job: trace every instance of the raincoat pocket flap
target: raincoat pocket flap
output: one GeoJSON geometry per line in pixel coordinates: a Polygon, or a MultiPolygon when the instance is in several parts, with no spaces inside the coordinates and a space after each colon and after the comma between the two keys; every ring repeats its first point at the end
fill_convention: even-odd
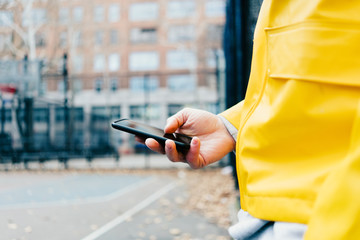
{"type": "Polygon", "coordinates": [[[282,27],[265,29],[267,33],[268,55],[268,60],[269,66],[268,73],[270,78],[281,78],[301,80],[353,86],[360,86],[360,25],[317,22],[304,22],[302,23],[282,27]]]}

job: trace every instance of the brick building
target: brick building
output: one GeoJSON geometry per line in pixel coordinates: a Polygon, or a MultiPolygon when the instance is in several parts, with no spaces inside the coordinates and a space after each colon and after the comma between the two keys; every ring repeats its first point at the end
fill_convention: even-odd
{"type": "MultiPolygon", "coordinates": [[[[64,82],[62,78],[51,74],[60,69],[63,53],[68,54],[69,89],[67,93],[74,110],[73,119],[78,130],[73,133],[78,134],[80,139],[89,137],[86,129],[81,129],[81,125],[97,127],[100,137],[103,128],[108,127],[109,120],[125,117],[146,121],[161,127],[165,122],[166,118],[185,106],[199,107],[214,112],[219,111],[219,102],[222,98],[219,92],[223,83],[216,69],[217,63],[222,62],[222,40],[225,17],[225,0],[56,0],[34,0],[30,10],[26,10],[26,5],[19,8],[12,6],[0,11],[0,16],[5,15],[12,21],[17,22],[29,32],[30,26],[36,29],[32,33],[33,39],[25,44],[33,44],[36,50],[32,55],[45,61],[43,82],[44,98],[50,101],[62,101],[64,97],[64,82]]],[[[6,21],[0,19],[0,45],[9,34],[9,27],[6,21]]],[[[62,111],[60,107],[53,107],[51,117],[60,121],[62,111]]],[[[54,136],[65,129],[59,125],[50,135],[54,136]]],[[[116,142],[123,141],[122,137],[117,133],[112,132],[116,142]]],[[[24,47],[20,51],[27,54],[31,46],[24,47]]],[[[50,115],[48,111],[36,111],[40,114],[50,115]]],[[[19,41],[18,37],[13,37],[12,41],[19,41]]],[[[9,50],[4,43],[3,51],[9,50]]],[[[16,31],[10,31],[12,35],[16,36],[16,31]]]]}

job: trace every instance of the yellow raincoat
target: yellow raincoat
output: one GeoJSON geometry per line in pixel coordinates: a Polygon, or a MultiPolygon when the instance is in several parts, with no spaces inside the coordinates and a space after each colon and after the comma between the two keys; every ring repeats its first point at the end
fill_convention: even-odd
{"type": "Polygon", "coordinates": [[[236,149],[241,201],[241,207],[255,217],[266,220],[302,223],[309,224],[304,239],[360,239],[360,5],[360,0],[264,0],[255,32],[253,57],[251,73],[247,94],[244,101],[222,113],[239,131],[236,149]]]}

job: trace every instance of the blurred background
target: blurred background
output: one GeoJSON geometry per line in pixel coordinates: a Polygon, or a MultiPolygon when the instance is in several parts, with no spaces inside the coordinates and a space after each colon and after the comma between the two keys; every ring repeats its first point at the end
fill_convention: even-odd
{"type": "MultiPolygon", "coordinates": [[[[122,118],[130,118],[162,128],[168,117],[185,107],[194,107],[218,113],[244,99],[250,69],[254,28],[262,0],[236,0],[0,0],[0,167],[4,174],[7,170],[22,169],[29,170],[47,167],[52,169],[77,167],[78,171],[89,166],[100,168],[155,168],[149,162],[149,152],[143,145],[137,144],[131,135],[111,129],[110,122],[122,118]],[[98,165],[91,164],[94,159],[98,159],[98,165]],[[146,161],[138,160],[144,156],[146,161]]],[[[234,155],[230,155],[213,168],[227,166],[234,167],[234,155]]],[[[153,157],[160,168],[174,168],[158,156],[153,157]]],[[[9,175],[5,175],[3,189],[8,189],[8,182],[15,183],[9,175]]],[[[233,188],[236,193],[236,174],[233,170],[233,188]]],[[[26,175],[22,181],[28,182],[34,176],[26,175]]],[[[10,186],[17,188],[21,183],[10,186]]]]}
{"type": "Polygon", "coordinates": [[[52,157],[52,153],[67,155],[103,155],[113,153],[132,153],[137,151],[134,141],[129,140],[129,135],[110,130],[110,122],[120,118],[129,118],[147,122],[155,126],[164,126],[166,119],[186,106],[201,108],[215,113],[224,108],[224,56],[222,46],[226,4],[224,0],[199,1],[116,1],[112,0],[98,1],[78,0],[74,1],[54,0],[2,1],[0,16],[0,40],[2,104],[1,140],[11,145],[6,147],[2,144],[3,151],[15,151],[18,156],[28,153],[33,153],[46,152],[44,159],[52,157]]]}

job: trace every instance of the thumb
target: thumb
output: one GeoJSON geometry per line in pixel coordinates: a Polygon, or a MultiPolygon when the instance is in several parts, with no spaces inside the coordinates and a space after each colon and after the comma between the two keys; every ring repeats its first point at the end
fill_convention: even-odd
{"type": "Polygon", "coordinates": [[[186,121],[188,115],[186,109],[180,111],[179,112],[167,119],[167,123],[165,127],[164,128],[164,132],[167,133],[173,133],[183,125],[186,121]]]}

